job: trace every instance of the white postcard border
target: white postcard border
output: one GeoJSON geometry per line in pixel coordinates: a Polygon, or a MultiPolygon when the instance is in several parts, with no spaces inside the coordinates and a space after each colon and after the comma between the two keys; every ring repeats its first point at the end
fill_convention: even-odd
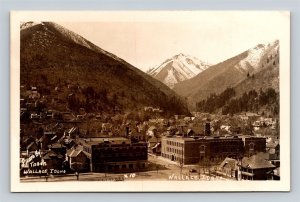
{"type": "Polygon", "coordinates": [[[180,191],[189,192],[230,191],[290,191],[290,13],[287,11],[13,11],[11,14],[11,23],[10,32],[11,38],[11,56],[10,61],[11,65],[10,74],[10,139],[11,161],[11,191],[14,192],[176,192],[180,191]],[[56,22],[63,21],[89,21],[162,21],[174,21],[183,20],[196,21],[200,12],[252,12],[254,16],[256,12],[279,12],[287,18],[286,24],[282,24],[278,30],[281,34],[280,43],[280,138],[280,150],[281,168],[280,169],[281,181],[150,181],[94,182],[84,182],[80,181],[64,182],[49,182],[21,183],[19,176],[19,150],[20,138],[19,134],[20,128],[19,112],[20,88],[20,22],[29,21],[52,21],[56,22]],[[74,16],[80,16],[80,18],[74,18],[74,16]],[[177,18],[179,14],[182,18],[177,18]]]}

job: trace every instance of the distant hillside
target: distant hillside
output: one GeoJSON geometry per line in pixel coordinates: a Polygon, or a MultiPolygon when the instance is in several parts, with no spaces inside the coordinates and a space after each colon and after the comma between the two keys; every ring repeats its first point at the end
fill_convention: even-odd
{"type": "Polygon", "coordinates": [[[272,59],[269,60],[269,63],[263,64],[265,65],[262,69],[262,70],[254,74],[249,74],[249,77],[236,85],[234,88],[237,92],[237,96],[239,96],[243,93],[250,90],[261,90],[259,89],[265,90],[269,88],[273,89],[277,92],[279,92],[279,57],[277,56],[272,59]]]}
{"type": "Polygon", "coordinates": [[[192,78],[201,72],[209,67],[210,65],[194,57],[185,55],[181,53],[169,59],[168,59],[160,65],[156,67],[151,68],[147,73],[165,84],[171,88],[173,88],[175,84],[179,83],[188,79],[192,78]]]}
{"type": "Polygon", "coordinates": [[[159,107],[168,113],[172,114],[176,113],[183,114],[189,113],[183,101],[172,91],[166,86],[160,82],[114,55],[96,46],[87,40],[75,33],[66,29],[60,25],[50,22],[35,23],[30,22],[21,24],[21,84],[29,86],[42,86],[47,89],[48,93],[53,94],[54,88],[64,89],[67,85],[79,86],[80,90],[74,91],[80,106],[89,106],[90,111],[97,110],[111,111],[116,106],[123,111],[137,109],[141,109],[145,106],[152,106],[159,107]]]}
{"type": "Polygon", "coordinates": [[[275,116],[279,116],[279,55],[277,51],[274,55],[271,54],[261,62],[261,70],[255,73],[255,72],[247,74],[247,78],[243,80],[239,83],[232,87],[227,88],[226,90],[221,93],[217,94],[213,93],[208,98],[201,100],[196,103],[196,110],[204,112],[215,113],[221,112],[222,114],[235,113],[239,113],[245,111],[259,112],[275,116]]]}
{"type": "Polygon", "coordinates": [[[279,47],[279,41],[275,41],[275,42],[263,45],[264,44],[260,44],[255,47],[248,50],[236,56],[218,64],[214,65],[207,69],[202,72],[193,78],[182,82],[175,85],[174,90],[176,92],[180,95],[187,98],[189,102],[191,107],[195,107],[195,103],[206,98],[214,93],[218,94],[222,92],[229,87],[233,87],[247,79],[247,75],[253,75],[265,69],[267,60],[272,60],[271,56],[272,57],[276,57],[278,55],[279,47]]]}

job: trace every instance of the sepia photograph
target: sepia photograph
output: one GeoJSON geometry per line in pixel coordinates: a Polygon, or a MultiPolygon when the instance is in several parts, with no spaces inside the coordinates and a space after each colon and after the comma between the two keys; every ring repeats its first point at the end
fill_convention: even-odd
{"type": "Polygon", "coordinates": [[[290,146],[290,15],[289,11],[84,11],[12,11],[11,19],[11,192],[120,192],[237,191],[290,191],[290,146]]]}

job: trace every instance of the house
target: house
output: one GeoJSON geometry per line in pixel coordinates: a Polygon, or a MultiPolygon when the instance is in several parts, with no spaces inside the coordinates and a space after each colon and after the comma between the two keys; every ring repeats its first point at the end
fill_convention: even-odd
{"type": "Polygon", "coordinates": [[[230,158],[226,157],[223,162],[219,165],[217,172],[217,174],[220,174],[229,177],[238,179],[238,172],[239,168],[238,165],[238,161],[236,159],[230,158]]]}
{"type": "Polygon", "coordinates": [[[269,156],[269,160],[279,160],[280,158],[280,148],[279,141],[273,140],[272,140],[266,143],[266,151],[268,152],[269,156]]]}
{"type": "Polygon", "coordinates": [[[77,172],[85,172],[90,170],[90,165],[91,155],[88,153],[84,151],[82,146],[77,146],[77,147],[69,149],[67,152],[67,160],[69,164],[71,170],[73,170],[77,172]]]}
{"type": "Polygon", "coordinates": [[[250,157],[244,157],[240,165],[241,174],[241,178],[245,180],[265,180],[270,179],[273,174],[273,171],[275,167],[270,161],[266,160],[266,156],[265,153],[259,153],[250,157]]]}
{"type": "Polygon", "coordinates": [[[149,138],[147,142],[148,144],[148,152],[158,154],[162,153],[161,152],[161,138],[159,137],[153,136],[149,138]]]}
{"type": "Polygon", "coordinates": [[[43,160],[46,162],[46,166],[45,166],[48,170],[51,169],[55,169],[59,170],[63,168],[63,163],[65,159],[63,155],[61,154],[59,154],[53,151],[54,150],[51,150],[47,151],[43,156],[43,160]]]}
{"type": "Polygon", "coordinates": [[[33,141],[31,142],[27,145],[26,150],[30,152],[31,151],[38,151],[40,148],[40,146],[38,142],[37,141],[33,141]]]}
{"type": "Polygon", "coordinates": [[[55,153],[60,154],[64,156],[66,153],[66,148],[63,144],[59,143],[54,143],[50,145],[48,145],[49,149],[50,149],[55,152],[55,153]]]}
{"type": "Polygon", "coordinates": [[[150,126],[152,127],[149,127],[146,133],[147,137],[152,137],[156,135],[157,135],[157,128],[154,126],[150,126]]]}

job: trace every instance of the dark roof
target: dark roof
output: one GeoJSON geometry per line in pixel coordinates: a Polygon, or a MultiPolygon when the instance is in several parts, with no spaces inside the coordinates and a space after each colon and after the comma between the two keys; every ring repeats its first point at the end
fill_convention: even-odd
{"type": "Polygon", "coordinates": [[[36,142],[34,141],[32,142],[27,146],[27,150],[28,150],[33,146],[37,146],[36,142]]]}
{"type": "Polygon", "coordinates": [[[259,153],[257,154],[252,156],[248,158],[249,157],[244,157],[242,160],[242,164],[241,166],[245,168],[257,169],[266,168],[275,168],[275,167],[271,162],[266,160],[266,158],[267,158],[265,153],[259,153]]]}
{"type": "Polygon", "coordinates": [[[67,155],[70,157],[77,157],[82,151],[83,150],[75,149],[70,149],[72,150],[68,150],[67,155]]]}
{"type": "Polygon", "coordinates": [[[59,154],[59,155],[55,153],[55,152],[51,150],[52,151],[47,152],[43,157],[43,159],[48,160],[46,159],[51,159],[57,157],[58,158],[62,158],[63,156],[59,154]]]}
{"type": "Polygon", "coordinates": [[[225,160],[221,163],[219,167],[221,168],[228,167],[234,170],[237,170],[238,168],[238,161],[235,159],[229,158],[225,158],[225,160]]]}

